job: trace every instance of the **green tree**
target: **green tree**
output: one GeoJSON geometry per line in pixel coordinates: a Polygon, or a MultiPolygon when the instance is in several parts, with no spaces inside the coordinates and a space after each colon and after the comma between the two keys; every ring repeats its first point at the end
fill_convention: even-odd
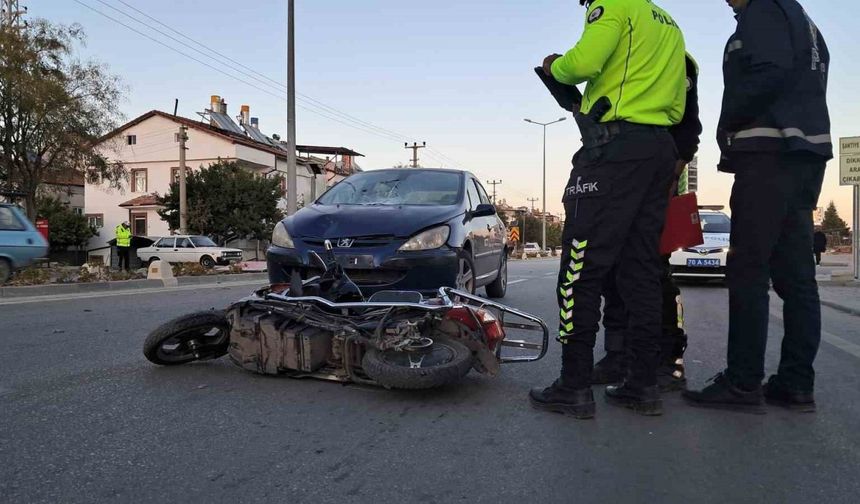
{"type": "MultiPolygon", "coordinates": [[[[270,237],[274,226],[283,217],[277,205],[281,197],[281,177],[264,178],[238,166],[235,162],[220,161],[197,171],[188,171],[186,180],[189,231],[210,236],[216,241],[223,244],[231,240],[243,238],[266,239],[270,237]]],[[[178,182],[173,182],[167,195],[157,197],[158,201],[164,208],[157,213],[168,222],[171,229],[179,229],[179,213],[178,182]]]]}
{"type": "Polygon", "coordinates": [[[72,247],[80,247],[85,246],[89,239],[97,234],[96,230],[90,227],[86,217],[76,213],[58,199],[51,197],[39,197],[37,201],[37,214],[38,218],[47,220],[49,225],[49,244],[52,251],[62,251],[72,247]]]}
{"type": "Polygon", "coordinates": [[[108,159],[105,152],[93,148],[97,140],[118,126],[122,118],[118,106],[122,95],[117,78],[109,74],[101,64],[79,61],[74,54],[74,47],[85,40],[80,25],[56,25],[43,20],[33,20],[24,27],[0,27],[0,181],[22,192],[28,218],[34,219],[37,213],[37,191],[46,180],[58,177],[67,178],[74,173],[84,174],[90,182],[101,181],[118,188],[127,176],[123,166],[108,159]]]}
{"type": "Polygon", "coordinates": [[[846,222],[840,217],[833,201],[831,201],[825,211],[822,223],[822,232],[830,234],[836,234],[840,237],[844,237],[848,235],[848,227],[846,222]]]}

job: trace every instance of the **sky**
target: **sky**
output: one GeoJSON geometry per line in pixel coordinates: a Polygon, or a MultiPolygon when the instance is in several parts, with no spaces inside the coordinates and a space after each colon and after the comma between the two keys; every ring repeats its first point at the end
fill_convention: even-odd
{"type": "MultiPolygon", "coordinates": [[[[528,198],[542,198],[542,129],[522,119],[548,122],[564,116],[532,71],[548,53],[562,53],[574,45],[582,32],[584,11],[577,0],[363,0],[296,0],[296,38],[297,138],[299,144],[345,146],[366,155],[358,162],[365,170],[409,163],[412,151],[404,149],[404,141],[427,142],[428,148],[418,151],[421,165],[469,169],[483,181],[499,180],[498,197],[515,206],[529,205],[528,198]]],[[[180,114],[191,118],[208,106],[210,94],[222,95],[234,117],[242,104],[249,104],[263,131],[286,138],[286,0],[144,0],[20,0],[30,9],[28,15],[66,24],[80,23],[88,36],[77,56],[102,62],[121,78],[127,92],[121,109],[129,120],[153,108],[171,112],[178,97],[180,114]],[[117,20],[209,65],[208,67],[134,32],[117,20]],[[121,10],[179,40],[173,40],[111,8],[121,10]],[[224,55],[213,60],[194,50],[206,52],[208,47],[224,55]],[[141,12],[180,32],[181,36],[145,17],[141,12]]],[[[719,152],[714,139],[722,89],[721,67],[724,44],[736,25],[729,7],[721,0],[662,0],[657,3],[670,13],[684,31],[687,47],[700,64],[700,107],[704,130],[699,155],[699,204],[728,204],[733,177],[716,171],[719,152]]],[[[829,101],[834,138],[860,135],[860,102],[856,94],[860,76],[854,53],[860,42],[860,2],[848,0],[801,1],[826,38],[831,54],[829,101]]],[[[574,121],[570,119],[547,128],[547,211],[562,213],[561,194],[569,174],[571,155],[581,146],[574,121]]],[[[834,200],[844,220],[851,224],[851,188],[838,186],[838,161],[830,162],[819,206],[834,200]]]]}

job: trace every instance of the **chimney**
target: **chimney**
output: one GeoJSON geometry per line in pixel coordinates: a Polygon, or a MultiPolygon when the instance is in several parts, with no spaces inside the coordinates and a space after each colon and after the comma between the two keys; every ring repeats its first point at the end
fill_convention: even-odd
{"type": "Polygon", "coordinates": [[[240,125],[244,125],[246,126],[250,124],[250,109],[248,105],[241,105],[240,121],[240,125]]]}
{"type": "Polygon", "coordinates": [[[250,125],[255,128],[259,129],[259,119],[256,117],[251,117],[250,120],[250,125]]]}

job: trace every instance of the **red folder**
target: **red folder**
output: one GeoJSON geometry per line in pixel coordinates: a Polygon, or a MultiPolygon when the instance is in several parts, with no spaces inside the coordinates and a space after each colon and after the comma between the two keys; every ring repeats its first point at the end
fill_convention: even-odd
{"type": "Polygon", "coordinates": [[[667,210],[666,219],[660,245],[660,255],[667,255],[679,249],[697,246],[703,244],[704,242],[699,216],[696,193],[690,193],[671,198],[667,210]]]}

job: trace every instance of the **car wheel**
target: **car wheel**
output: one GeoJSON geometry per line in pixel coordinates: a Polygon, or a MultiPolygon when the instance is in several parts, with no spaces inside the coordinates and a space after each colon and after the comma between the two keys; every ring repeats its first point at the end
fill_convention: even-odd
{"type": "Polygon", "coordinates": [[[458,260],[458,270],[455,288],[473,294],[475,291],[475,277],[474,262],[469,251],[465,249],[458,260]]]}
{"type": "Polygon", "coordinates": [[[7,259],[0,258],[0,285],[4,284],[11,276],[12,271],[11,270],[11,265],[7,259]]]}
{"type": "Polygon", "coordinates": [[[205,255],[200,259],[200,263],[204,268],[209,269],[213,268],[215,266],[215,262],[213,258],[207,255],[205,255]]]}
{"type": "Polygon", "coordinates": [[[486,293],[489,298],[504,298],[506,292],[508,272],[506,255],[503,255],[501,259],[501,263],[498,276],[492,283],[486,286],[486,293]]]}

